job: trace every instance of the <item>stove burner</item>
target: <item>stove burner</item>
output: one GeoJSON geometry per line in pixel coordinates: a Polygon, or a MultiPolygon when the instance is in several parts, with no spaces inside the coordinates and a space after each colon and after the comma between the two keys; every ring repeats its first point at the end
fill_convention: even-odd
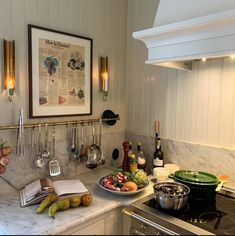
{"type": "Polygon", "coordinates": [[[200,220],[203,222],[209,222],[215,220],[216,218],[220,218],[224,216],[225,215],[227,214],[219,211],[215,211],[217,212],[206,212],[202,213],[199,217],[199,221],[200,220]]]}
{"type": "Polygon", "coordinates": [[[184,208],[177,210],[170,210],[162,209],[156,201],[154,197],[142,202],[145,205],[153,209],[156,209],[156,215],[160,211],[179,219],[211,232],[217,235],[235,235],[235,199],[224,196],[220,194],[216,194],[216,201],[211,202],[193,201],[188,201],[184,208]]]}
{"type": "Polygon", "coordinates": [[[186,213],[188,210],[189,212],[189,205],[187,202],[186,204],[182,209],[176,210],[173,209],[171,210],[166,209],[162,208],[155,200],[155,208],[160,210],[164,212],[173,216],[175,216],[186,213]]]}
{"type": "Polygon", "coordinates": [[[206,223],[212,221],[214,221],[217,217],[217,220],[214,226],[214,229],[217,230],[219,226],[221,219],[223,216],[227,215],[226,213],[219,211],[215,211],[217,212],[206,212],[202,213],[199,217],[199,221],[203,221],[199,223],[206,223]]]}

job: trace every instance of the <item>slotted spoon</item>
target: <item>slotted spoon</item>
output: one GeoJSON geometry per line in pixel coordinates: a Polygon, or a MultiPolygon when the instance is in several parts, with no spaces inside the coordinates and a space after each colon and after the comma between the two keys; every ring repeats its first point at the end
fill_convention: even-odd
{"type": "Polygon", "coordinates": [[[50,176],[56,176],[61,174],[60,165],[59,166],[59,161],[55,159],[55,128],[53,125],[52,135],[52,139],[53,143],[52,141],[53,146],[52,155],[52,160],[49,161],[49,166],[50,176]]]}

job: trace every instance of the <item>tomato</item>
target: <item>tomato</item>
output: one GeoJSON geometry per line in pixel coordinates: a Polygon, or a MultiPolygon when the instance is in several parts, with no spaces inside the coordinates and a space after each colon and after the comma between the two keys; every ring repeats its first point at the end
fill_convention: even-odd
{"type": "Polygon", "coordinates": [[[6,168],[6,167],[0,164],[0,174],[3,174],[5,172],[6,168]]]}
{"type": "Polygon", "coordinates": [[[7,157],[1,157],[0,160],[0,164],[4,166],[8,165],[10,161],[11,160],[7,157]]]}

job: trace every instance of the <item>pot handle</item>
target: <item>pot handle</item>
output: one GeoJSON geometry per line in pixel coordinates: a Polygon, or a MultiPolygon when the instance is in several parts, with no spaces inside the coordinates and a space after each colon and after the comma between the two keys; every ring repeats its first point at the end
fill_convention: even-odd
{"type": "Polygon", "coordinates": [[[169,174],[168,178],[174,179],[174,173],[170,173],[172,174],[169,174]]]}
{"type": "Polygon", "coordinates": [[[218,185],[215,190],[216,192],[221,191],[219,190],[223,187],[224,183],[228,182],[229,177],[225,175],[222,175],[219,179],[220,183],[218,185]]]}

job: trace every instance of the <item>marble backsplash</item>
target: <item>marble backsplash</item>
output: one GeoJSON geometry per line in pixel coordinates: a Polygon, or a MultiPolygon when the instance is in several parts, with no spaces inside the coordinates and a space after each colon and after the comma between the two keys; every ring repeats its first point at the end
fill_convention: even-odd
{"type": "MultiPolygon", "coordinates": [[[[231,181],[235,182],[235,150],[198,144],[186,142],[169,140],[170,139],[162,139],[162,149],[164,153],[165,157],[165,163],[174,163],[179,165],[183,169],[195,170],[209,172],[217,176],[224,174],[228,175],[231,181]]],[[[148,137],[134,134],[130,132],[126,132],[126,140],[132,141],[133,145],[140,141],[142,144],[142,148],[146,155],[147,164],[151,169],[153,166],[152,161],[152,157],[155,147],[155,141],[153,137],[148,137]]]]}
{"type": "MultiPolygon", "coordinates": [[[[218,175],[224,174],[229,175],[231,180],[235,183],[235,150],[231,150],[223,148],[213,147],[198,144],[162,139],[162,149],[165,155],[165,162],[169,164],[169,162],[178,164],[182,169],[199,170],[209,172],[218,175]]],[[[19,189],[37,178],[48,177],[52,179],[56,179],[56,177],[50,177],[49,174],[48,164],[42,169],[34,168],[34,161],[30,154],[30,147],[26,146],[24,156],[17,156],[13,153],[11,156],[11,162],[7,167],[6,172],[0,176],[0,195],[8,194],[9,189],[9,185],[11,185],[15,188],[19,189]]],[[[153,137],[140,136],[130,132],[115,132],[115,133],[102,134],[102,147],[106,161],[105,166],[120,166],[123,159],[123,149],[122,144],[124,140],[132,141],[134,150],[136,147],[137,142],[141,142],[143,151],[146,154],[147,166],[152,169],[152,157],[155,147],[155,141],[153,137]],[[119,160],[112,160],[112,152],[115,147],[119,150],[119,160]]],[[[58,140],[56,143],[56,150],[55,157],[59,160],[62,172],[62,176],[66,176],[66,177],[79,175],[86,172],[91,172],[93,171],[85,167],[84,163],[69,160],[69,155],[67,149],[68,144],[66,140],[58,140]]]]}
{"type": "MultiPolygon", "coordinates": [[[[5,193],[6,195],[10,185],[15,188],[19,189],[23,187],[27,184],[38,178],[49,177],[53,180],[57,177],[50,177],[49,174],[48,164],[49,160],[46,161],[46,165],[43,169],[35,168],[34,164],[34,160],[30,153],[30,145],[25,146],[24,155],[18,156],[12,153],[10,158],[11,160],[10,164],[8,165],[5,173],[0,176],[0,195],[5,193]]],[[[61,169],[62,175],[66,176],[66,177],[79,175],[86,172],[92,171],[85,166],[84,163],[81,163],[77,160],[73,161],[69,159],[68,144],[66,140],[57,140],[55,146],[55,158],[59,161],[61,169]]],[[[106,160],[105,165],[109,166],[118,165],[122,160],[122,141],[123,143],[125,132],[116,132],[112,133],[102,134],[102,149],[106,160]],[[115,147],[120,151],[120,157],[116,162],[112,158],[112,152],[115,147]]]]}

